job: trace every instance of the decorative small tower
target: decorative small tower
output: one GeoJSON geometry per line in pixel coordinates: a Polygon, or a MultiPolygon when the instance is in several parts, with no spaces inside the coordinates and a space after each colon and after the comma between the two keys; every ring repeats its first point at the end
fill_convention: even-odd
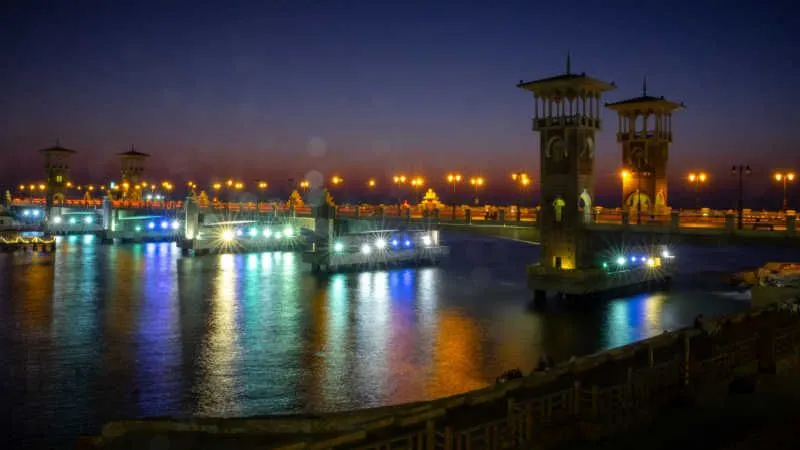
{"type": "Polygon", "coordinates": [[[121,183],[123,190],[122,198],[126,200],[135,201],[141,200],[141,190],[135,187],[140,183],[145,161],[151,155],[136,151],[132,144],[129,151],[118,154],[121,159],[121,183]]]}
{"type": "Polygon", "coordinates": [[[50,210],[54,204],[55,200],[63,202],[65,198],[67,182],[69,181],[69,173],[70,169],[69,162],[71,156],[78,152],[60,146],[58,140],[55,146],[39,150],[44,156],[45,160],[46,182],[46,196],[47,214],[50,215],[50,210]]]}
{"type": "Polygon", "coordinates": [[[646,78],[643,82],[642,96],[608,104],[606,107],[617,112],[618,118],[617,141],[622,145],[622,196],[623,208],[630,212],[636,212],[638,217],[637,221],[641,221],[641,213],[654,214],[664,214],[668,208],[667,164],[669,156],[669,147],[672,141],[672,112],[684,106],[668,100],[663,97],[654,97],[647,94],[646,78]]]}
{"type": "Polygon", "coordinates": [[[594,261],[583,224],[590,222],[593,193],[595,134],[600,128],[601,93],[615,89],[615,84],[588,77],[585,73],[572,74],[570,56],[567,56],[566,73],[556,76],[528,82],[520,82],[518,87],[532,92],[534,97],[533,130],[540,133],[540,161],[541,207],[539,218],[542,248],[541,266],[546,269],[580,269],[592,266],[594,261]]]}

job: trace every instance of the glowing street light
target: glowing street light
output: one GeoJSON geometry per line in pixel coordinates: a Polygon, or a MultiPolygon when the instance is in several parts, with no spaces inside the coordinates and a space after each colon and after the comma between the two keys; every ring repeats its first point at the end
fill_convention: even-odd
{"type": "Polygon", "coordinates": [[[339,176],[333,176],[331,179],[332,184],[334,185],[338,185],[343,183],[343,178],[342,178],[339,176]]]}
{"type": "Polygon", "coordinates": [[[262,180],[257,182],[257,186],[259,190],[265,190],[268,188],[268,184],[267,182],[262,180]]]}
{"type": "Polygon", "coordinates": [[[300,188],[307,192],[308,188],[309,190],[310,184],[308,180],[301,180],[299,184],[300,188]]]}
{"type": "Polygon", "coordinates": [[[367,183],[367,186],[370,188],[374,188],[376,185],[376,181],[373,179],[369,179],[367,183]]]}
{"type": "Polygon", "coordinates": [[[470,183],[473,187],[477,195],[478,190],[484,185],[485,181],[483,177],[474,177],[469,179],[470,183]]]}
{"type": "Polygon", "coordinates": [[[783,210],[788,210],[787,183],[795,181],[796,175],[794,172],[779,172],[774,174],[774,179],[779,182],[782,182],[783,188],[783,210]]]}
{"type": "Polygon", "coordinates": [[[447,176],[447,180],[452,186],[453,193],[455,193],[456,189],[456,184],[461,182],[462,178],[461,174],[456,173],[454,174],[448,174],[447,176]]]}
{"type": "Polygon", "coordinates": [[[697,173],[690,173],[687,178],[690,184],[694,185],[696,205],[696,209],[700,209],[700,203],[699,196],[700,186],[706,182],[708,178],[707,174],[703,172],[697,173]]]}
{"type": "Polygon", "coordinates": [[[738,191],[737,214],[738,218],[737,223],[737,228],[742,231],[743,227],[743,188],[744,176],[751,175],[751,168],[747,165],[734,165],[731,170],[733,175],[738,175],[738,191]]]}

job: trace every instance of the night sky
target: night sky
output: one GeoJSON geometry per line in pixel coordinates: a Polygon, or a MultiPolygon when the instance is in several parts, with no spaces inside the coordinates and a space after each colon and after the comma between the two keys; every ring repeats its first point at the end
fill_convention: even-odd
{"type": "MultiPolygon", "coordinates": [[[[344,176],[346,183],[362,185],[367,178],[417,173],[438,181],[449,170],[486,175],[490,187],[508,186],[510,171],[525,170],[538,175],[538,136],[530,130],[531,94],[516,88],[516,82],[563,73],[567,50],[572,54],[572,70],[617,83],[618,88],[603,99],[609,102],[640,95],[643,75],[648,77],[648,93],[687,103],[687,109],[673,117],[674,141],[670,160],[673,200],[685,186],[683,178],[690,169],[706,169],[718,194],[732,187],[731,163],[748,163],[755,169],[750,182],[753,198],[765,195],[778,206],[776,186],[768,177],[773,168],[800,168],[800,106],[796,16],[791,1],[584,1],[562,2],[510,1],[260,1],[249,2],[45,1],[9,0],[0,7],[0,120],[0,185],[41,179],[41,158],[35,150],[59,142],[81,152],[74,160],[73,180],[97,183],[119,177],[115,155],[133,145],[150,155],[147,178],[207,183],[212,177],[279,180],[302,177],[311,170],[344,176]]],[[[605,127],[598,137],[597,190],[616,199],[621,152],[614,139],[616,123],[612,111],[604,111],[605,127]]]]}

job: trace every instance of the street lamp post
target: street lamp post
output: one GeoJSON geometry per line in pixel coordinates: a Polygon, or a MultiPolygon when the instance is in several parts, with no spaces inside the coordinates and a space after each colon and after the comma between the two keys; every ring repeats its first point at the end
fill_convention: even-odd
{"type": "Polygon", "coordinates": [[[459,173],[447,174],[447,180],[452,186],[453,199],[452,210],[452,219],[454,220],[456,216],[456,185],[461,181],[462,177],[459,173]]]}
{"type": "Polygon", "coordinates": [[[471,178],[470,179],[470,183],[473,187],[475,192],[475,205],[479,204],[479,189],[483,186],[485,181],[483,177],[473,177],[471,178]]]}
{"type": "Polygon", "coordinates": [[[696,209],[700,210],[700,206],[699,193],[701,184],[704,184],[707,180],[707,174],[703,172],[698,173],[690,173],[688,176],[688,181],[693,185],[695,193],[695,197],[696,209]]]}
{"type": "Polygon", "coordinates": [[[774,175],[775,181],[782,182],[783,190],[783,196],[782,209],[785,211],[789,209],[788,206],[787,183],[795,181],[796,174],[793,172],[779,172],[774,175]]]}
{"type": "Polygon", "coordinates": [[[516,172],[511,175],[512,180],[519,186],[520,190],[520,195],[517,196],[516,213],[516,221],[519,222],[521,221],[521,199],[522,193],[526,193],[527,189],[531,182],[529,177],[527,173],[521,172],[516,172]]]}
{"type": "Polygon", "coordinates": [[[737,214],[737,228],[742,231],[743,227],[743,184],[744,176],[752,174],[749,165],[734,165],[732,168],[732,175],[738,175],[738,191],[737,214]]]}

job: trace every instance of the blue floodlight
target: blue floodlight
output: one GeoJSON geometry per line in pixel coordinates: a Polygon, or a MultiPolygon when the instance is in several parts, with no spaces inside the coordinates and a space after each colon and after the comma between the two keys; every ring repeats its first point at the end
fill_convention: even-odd
{"type": "Polygon", "coordinates": [[[147,229],[153,230],[155,227],[155,223],[153,222],[149,222],[147,226],[149,228],[147,229]]]}
{"type": "Polygon", "coordinates": [[[407,239],[406,241],[405,239],[404,245],[406,248],[410,248],[412,245],[411,241],[407,239]]]}
{"type": "Polygon", "coordinates": [[[397,239],[393,239],[391,242],[392,247],[397,247],[399,244],[397,239]]]}
{"type": "Polygon", "coordinates": [[[169,223],[166,221],[162,221],[161,224],[161,228],[166,230],[169,227],[169,223]]]}

